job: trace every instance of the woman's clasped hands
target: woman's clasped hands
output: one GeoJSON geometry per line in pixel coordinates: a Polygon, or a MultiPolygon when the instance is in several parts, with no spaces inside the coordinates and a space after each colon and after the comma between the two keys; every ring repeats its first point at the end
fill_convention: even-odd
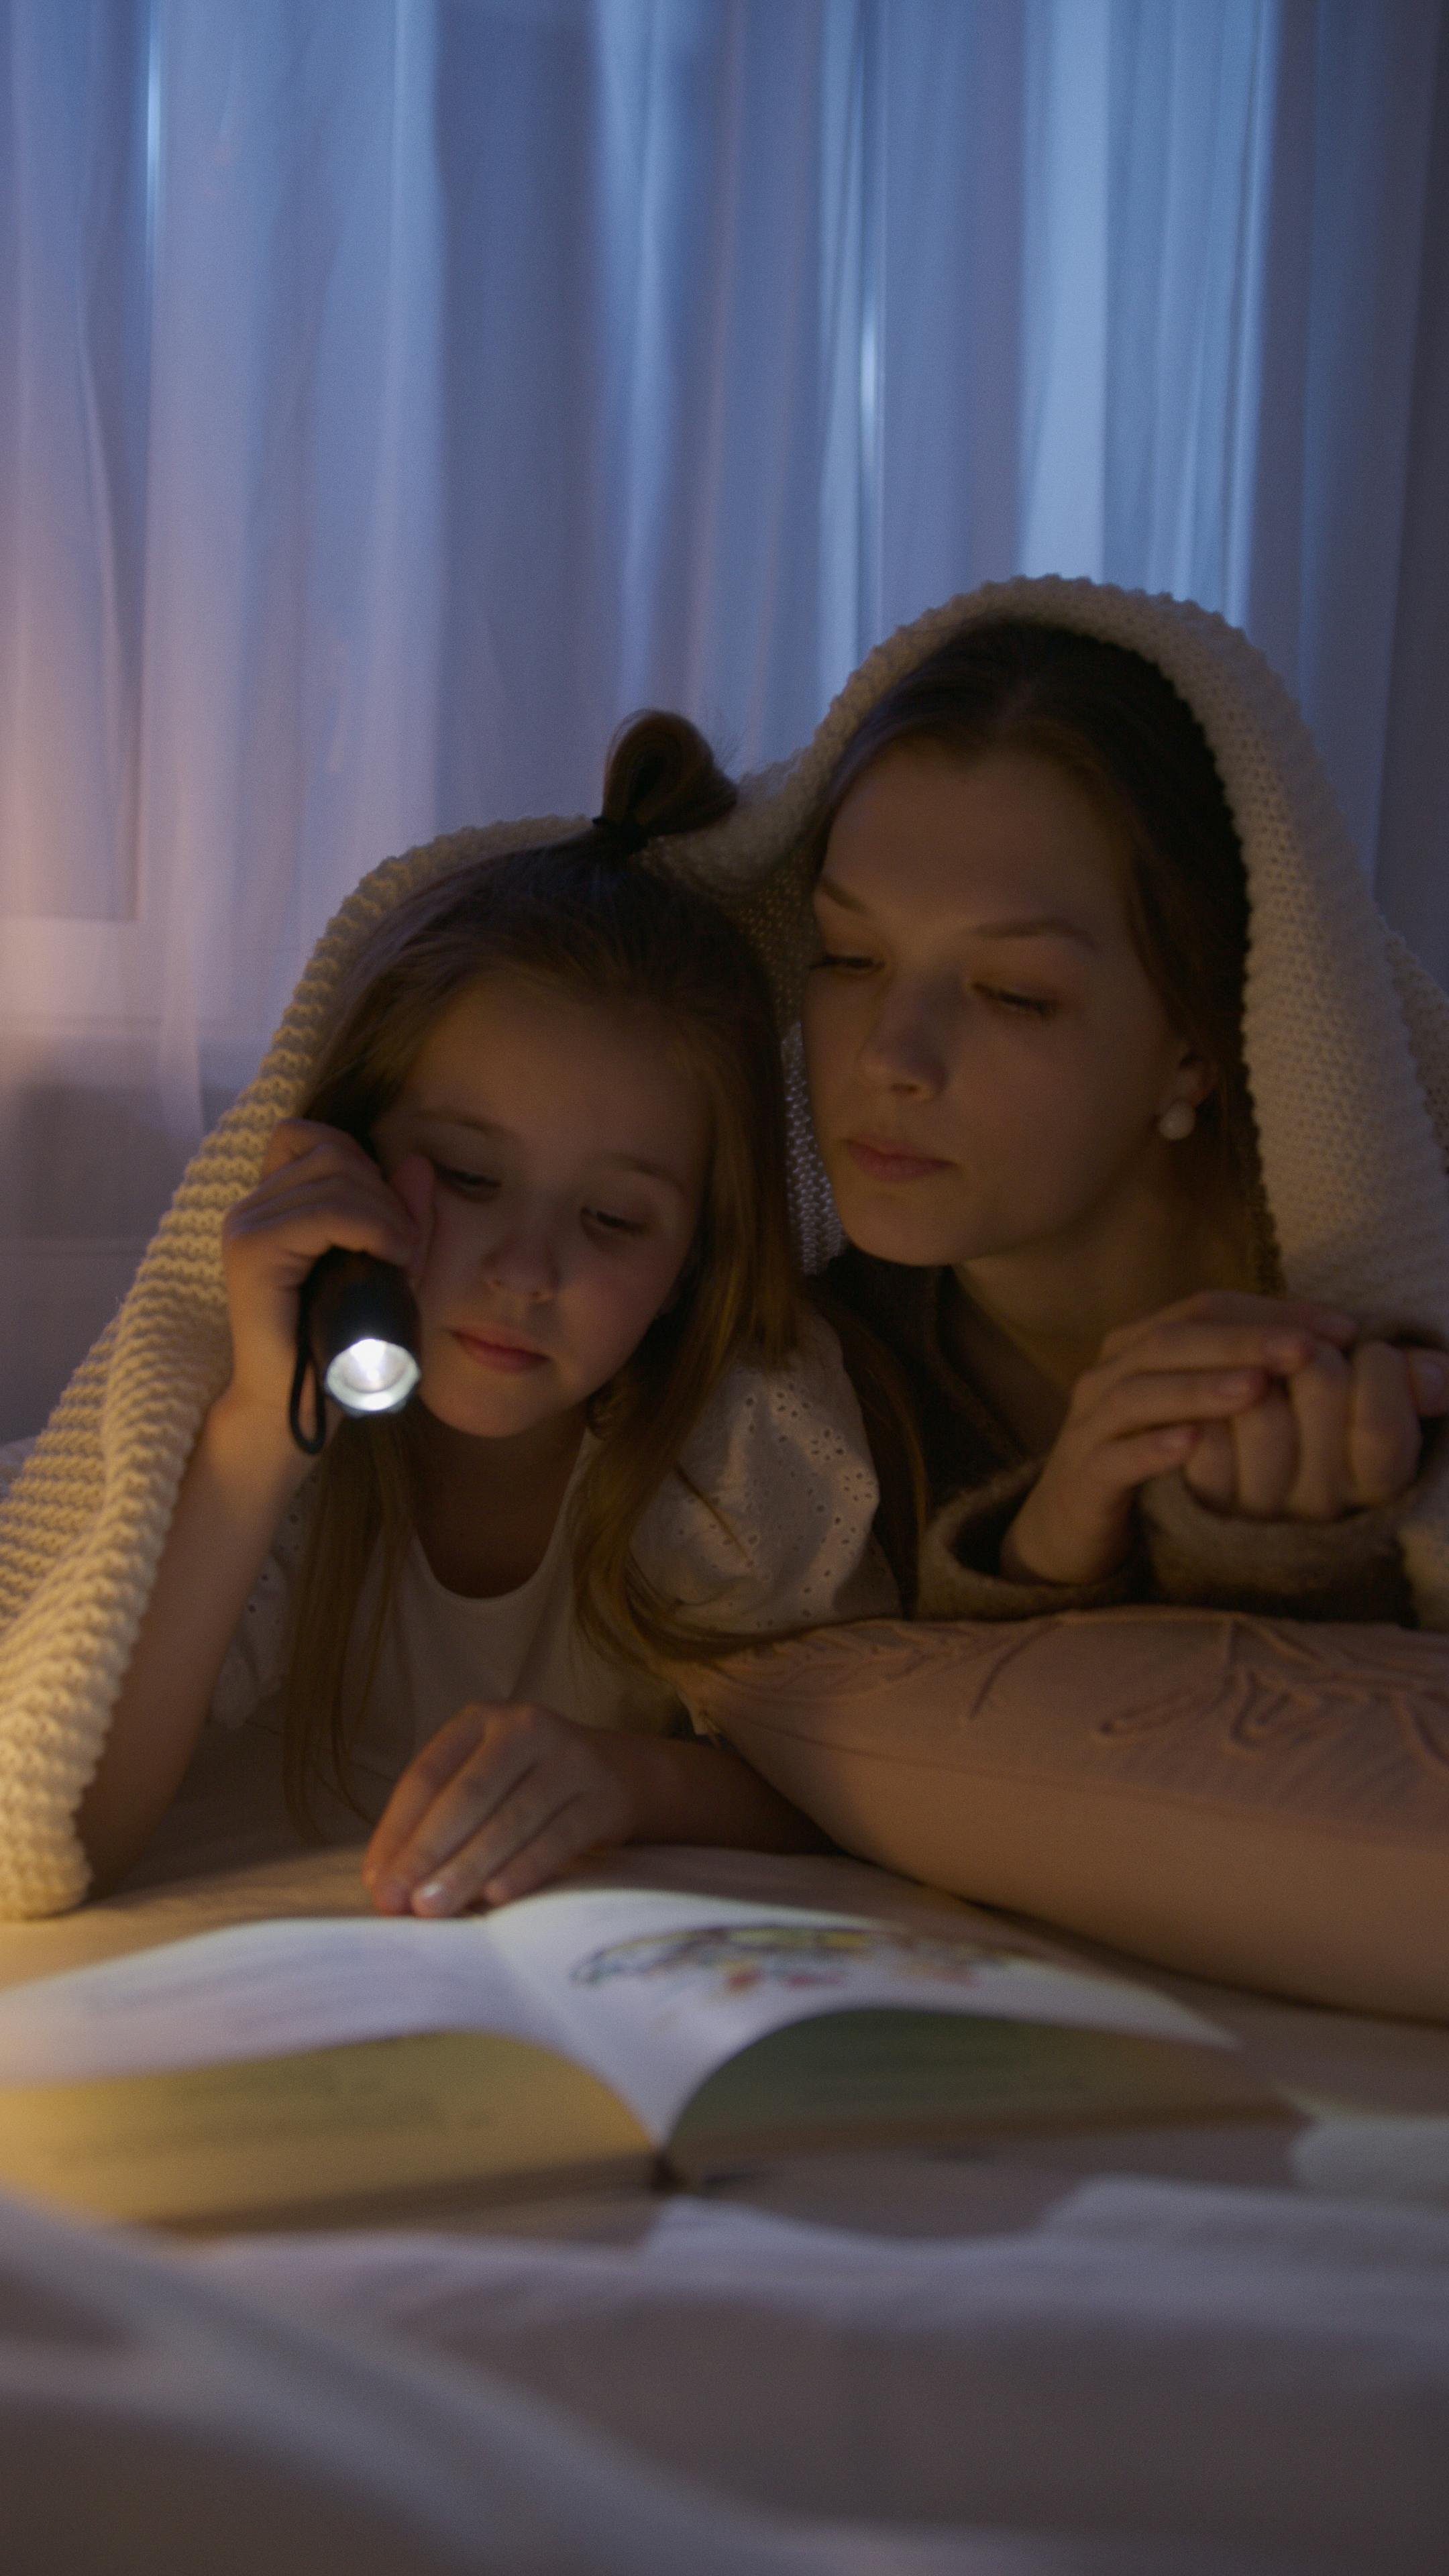
{"type": "Polygon", "coordinates": [[[1439,1352],[1360,1339],[1353,1318],[1307,1302],[1205,1291],[1106,1336],[1098,1360],[1077,1379],[1058,1438],[1002,1546],[1002,1570],[1010,1579],[1080,1585],[1107,1580],[1129,1553],[1137,1492],[1153,1478],[1177,1470],[1200,1501],[1226,1516],[1325,1523],[1398,1498],[1418,1473],[1423,1419],[1449,1412],[1449,1359],[1439,1352]]]}

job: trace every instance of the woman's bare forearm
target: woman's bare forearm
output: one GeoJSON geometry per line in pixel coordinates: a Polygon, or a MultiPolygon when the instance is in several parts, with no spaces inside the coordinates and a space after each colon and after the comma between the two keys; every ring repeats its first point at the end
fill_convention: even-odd
{"type": "Polygon", "coordinates": [[[822,1851],[830,1848],[827,1836],[726,1745],[623,1734],[601,1739],[601,1745],[623,1771],[634,1814],[629,1840],[644,1843],[676,1843],[782,1852],[822,1851]]]}
{"type": "Polygon", "coordinates": [[[136,1859],[170,1803],[191,1759],[229,1642],[279,1523],[306,1469],[300,1455],[223,1396],[208,1414],[188,1468],[133,1656],[118,1697],[101,1763],[81,1802],[76,1823],[99,1893],[114,1883],[136,1859]]]}

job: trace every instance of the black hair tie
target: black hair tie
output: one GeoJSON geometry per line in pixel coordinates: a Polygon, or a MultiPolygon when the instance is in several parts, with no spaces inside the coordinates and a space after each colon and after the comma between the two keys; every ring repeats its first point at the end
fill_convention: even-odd
{"type": "Polygon", "coordinates": [[[628,817],[613,818],[601,813],[592,818],[592,828],[595,834],[606,842],[609,855],[622,860],[634,856],[646,846],[653,835],[636,820],[628,817]]]}

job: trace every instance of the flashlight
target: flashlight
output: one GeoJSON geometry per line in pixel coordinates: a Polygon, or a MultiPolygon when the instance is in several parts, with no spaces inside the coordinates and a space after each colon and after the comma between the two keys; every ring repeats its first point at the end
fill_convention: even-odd
{"type": "Polygon", "coordinates": [[[321,1256],[304,1282],[299,1301],[297,1360],[289,1408],[291,1435],[306,1455],[319,1455],[326,1442],[325,1391],[347,1414],[361,1418],[398,1411],[408,1402],[420,1381],[420,1322],[416,1302],[402,1270],[365,1253],[335,1249],[321,1256]],[[311,1424],[305,1426],[302,1412],[311,1380],[311,1424]]]}

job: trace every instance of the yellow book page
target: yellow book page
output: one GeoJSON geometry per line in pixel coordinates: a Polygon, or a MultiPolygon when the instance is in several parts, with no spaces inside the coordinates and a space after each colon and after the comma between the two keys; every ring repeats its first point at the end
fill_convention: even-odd
{"type": "Polygon", "coordinates": [[[654,2150],[637,2117],[599,2078],[533,2042],[490,2033],[417,2034],[227,2064],[130,2076],[0,2088],[0,2183],[90,2216],[165,2223],[249,2223],[437,2192],[449,2186],[527,2184],[540,2190],[611,2170],[648,2172],[654,2150]]]}

